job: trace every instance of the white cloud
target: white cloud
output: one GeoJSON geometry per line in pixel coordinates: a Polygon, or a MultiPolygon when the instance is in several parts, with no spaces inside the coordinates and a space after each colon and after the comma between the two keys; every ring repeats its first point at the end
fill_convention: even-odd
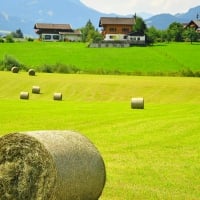
{"type": "Polygon", "coordinates": [[[40,2],[37,1],[39,0],[33,0],[28,2],[27,1],[27,5],[34,5],[40,2]]]}
{"type": "Polygon", "coordinates": [[[53,11],[49,10],[47,11],[43,10],[39,10],[38,13],[40,16],[48,15],[49,16],[53,16],[54,12],[53,14],[53,11]]]}
{"type": "Polygon", "coordinates": [[[38,10],[38,14],[40,15],[43,15],[43,10],[38,10]]]}
{"type": "Polygon", "coordinates": [[[97,1],[91,0],[81,0],[81,2],[86,4],[88,6],[100,11],[107,13],[127,14],[131,14],[139,12],[145,12],[154,14],[163,13],[172,13],[170,14],[182,13],[186,12],[191,8],[200,5],[200,4],[199,0],[181,0],[183,1],[177,0],[148,0],[150,1],[144,0],[108,0],[95,0],[97,1]]]}
{"type": "Polygon", "coordinates": [[[49,10],[48,12],[47,10],[47,15],[52,16],[53,16],[53,11],[49,10]]]}
{"type": "Polygon", "coordinates": [[[9,20],[9,16],[6,12],[2,11],[1,14],[4,18],[7,22],[9,20]]]}

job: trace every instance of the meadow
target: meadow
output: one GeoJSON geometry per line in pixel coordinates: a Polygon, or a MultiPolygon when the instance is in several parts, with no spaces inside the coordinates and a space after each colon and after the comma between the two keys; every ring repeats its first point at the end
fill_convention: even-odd
{"type": "MultiPolygon", "coordinates": [[[[76,74],[36,73],[36,76],[28,76],[27,71],[16,74],[9,72],[0,72],[0,135],[4,135],[12,132],[32,130],[73,130],[81,133],[90,139],[99,150],[105,162],[107,174],[106,185],[100,200],[131,200],[158,199],[167,200],[200,199],[200,176],[199,172],[200,166],[200,139],[199,135],[200,125],[200,82],[200,78],[180,77],[130,76],[76,74]],[[141,110],[131,109],[131,97],[144,96],[145,108],[141,110]],[[30,100],[19,100],[20,91],[30,91],[30,100]],[[53,101],[53,92],[62,92],[64,101],[53,101]],[[32,85],[39,85],[41,89],[41,94],[31,94],[32,85]]],[[[27,58],[26,53],[32,50],[26,50],[22,56],[13,50],[13,55],[25,63],[35,62],[35,58],[27,58]]],[[[104,51],[108,54],[106,49],[86,49],[86,51],[104,51]]],[[[59,43],[54,44],[41,44],[45,45],[62,45],[59,43]]],[[[40,62],[47,62],[46,57],[40,62]]],[[[49,61],[54,60],[49,55],[49,61]]],[[[122,52],[128,49],[121,49],[122,52]]],[[[195,65],[195,61],[190,61],[195,65]]],[[[169,61],[166,65],[170,66],[169,61]]]]}
{"type": "Polygon", "coordinates": [[[88,48],[86,43],[42,42],[17,42],[15,43],[4,43],[0,44],[0,61],[4,59],[5,55],[11,56],[28,68],[41,68],[41,66],[63,65],[76,67],[79,73],[112,74],[123,74],[146,75],[176,75],[185,70],[191,70],[194,72],[199,71],[199,55],[200,43],[164,43],[146,47],[118,48],[88,48]]]}

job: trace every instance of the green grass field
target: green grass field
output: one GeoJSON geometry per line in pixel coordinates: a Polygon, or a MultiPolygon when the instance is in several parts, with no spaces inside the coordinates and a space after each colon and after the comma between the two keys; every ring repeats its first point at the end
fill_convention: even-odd
{"type": "Polygon", "coordinates": [[[105,188],[100,200],[133,200],[156,199],[169,200],[174,199],[178,200],[189,199],[195,200],[200,199],[200,175],[199,171],[200,167],[200,122],[200,80],[199,78],[135,76],[90,75],[72,74],[53,74],[37,73],[37,76],[30,77],[27,73],[23,72],[16,74],[9,72],[0,72],[0,108],[1,112],[0,117],[0,135],[18,131],[37,130],[72,130],[77,131],[88,137],[100,151],[105,161],[107,173],[107,180],[105,188]],[[143,96],[145,100],[145,110],[135,110],[131,109],[131,97],[143,96]],[[19,93],[22,91],[30,91],[30,100],[19,100],[19,93]],[[63,101],[53,101],[53,92],[63,92],[63,101]],[[41,94],[31,94],[32,85],[39,85],[41,89],[41,94]]]}
{"type": "Polygon", "coordinates": [[[24,42],[20,43],[4,43],[0,44],[0,60],[3,60],[4,56],[8,55],[12,56],[20,62],[28,67],[35,68],[42,65],[48,65],[63,64],[76,67],[83,71],[98,72],[102,72],[106,71],[117,72],[145,74],[173,73],[189,69],[193,71],[199,71],[199,56],[200,44],[198,43],[192,45],[189,43],[175,43],[156,45],[149,47],[116,48],[87,48],[87,44],[81,43],[45,42],[24,42]]]}

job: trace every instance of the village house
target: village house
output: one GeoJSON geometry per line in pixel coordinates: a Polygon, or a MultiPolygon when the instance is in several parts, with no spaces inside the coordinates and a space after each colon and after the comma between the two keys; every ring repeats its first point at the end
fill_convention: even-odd
{"type": "Polygon", "coordinates": [[[81,32],[78,30],[73,30],[69,24],[56,24],[40,23],[36,23],[34,26],[34,27],[36,34],[38,34],[40,39],[43,41],[80,41],[81,39],[81,32]]]}
{"type": "Polygon", "coordinates": [[[140,33],[135,33],[132,31],[135,23],[135,19],[134,17],[130,18],[112,17],[101,17],[99,21],[99,27],[103,28],[102,29],[101,31],[104,37],[104,41],[121,41],[128,42],[131,44],[145,44],[145,35],[139,34],[140,33]]]}
{"type": "Polygon", "coordinates": [[[189,28],[193,28],[197,31],[195,32],[199,32],[200,34],[200,20],[198,19],[196,20],[192,20],[184,27],[186,28],[191,27],[189,28]]]}

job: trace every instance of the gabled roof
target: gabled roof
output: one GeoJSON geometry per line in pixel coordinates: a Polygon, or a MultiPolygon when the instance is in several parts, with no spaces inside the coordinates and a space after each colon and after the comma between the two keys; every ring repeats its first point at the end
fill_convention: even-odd
{"type": "Polygon", "coordinates": [[[194,23],[199,27],[200,27],[200,20],[193,20],[194,23]]]}
{"type": "Polygon", "coordinates": [[[99,27],[103,27],[101,26],[109,24],[116,25],[131,25],[135,24],[135,22],[134,18],[129,18],[113,17],[101,17],[99,23],[99,27]]]}
{"type": "Polygon", "coordinates": [[[37,23],[34,25],[34,29],[52,29],[52,30],[54,29],[59,30],[57,29],[62,30],[72,30],[71,26],[68,24],[55,24],[41,23],[37,23]]]}
{"type": "Polygon", "coordinates": [[[200,28],[200,20],[192,20],[185,26],[188,27],[192,24],[196,25],[197,28],[200,28]]]}

